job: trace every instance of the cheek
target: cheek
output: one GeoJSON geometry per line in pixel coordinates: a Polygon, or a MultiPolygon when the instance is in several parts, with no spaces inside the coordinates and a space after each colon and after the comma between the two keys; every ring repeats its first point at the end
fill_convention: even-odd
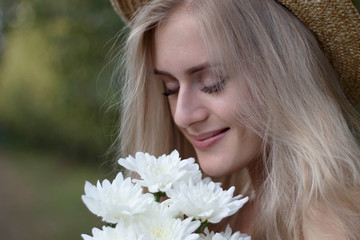
{"type": "Polygon", "coordinates": [[[242,151],[243,158],[248,160],[249,164],[253,159],[257,159],[260,156],[262,147],[262,140],[257,134],[250,130],[248,130],[248,135],[243,144],[244,145],[241,149],[240,152],[242,151]]]}
{"type": "Polygon", "coordinates": [[[199,163],[203,172],[212,177],[220,177],[235,173],[249,166],[256,161],[258,161],[260,156],[262,143],[262,139],[255,133],[251,130],[240,126],[234,129],[232,133],[220,143],[210,151],[196,151],[199,163]]]}

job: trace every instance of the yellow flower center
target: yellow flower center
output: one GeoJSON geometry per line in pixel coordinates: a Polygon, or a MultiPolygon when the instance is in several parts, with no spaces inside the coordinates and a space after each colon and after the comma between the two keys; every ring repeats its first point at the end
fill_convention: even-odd
{"type": "Polygon", "coordinates": [[[155,238],[156,239],[167,239],[168,237],[168,232],[162,228],[156,228],[155,230],[154,228],[153,235],[155,238]]]}

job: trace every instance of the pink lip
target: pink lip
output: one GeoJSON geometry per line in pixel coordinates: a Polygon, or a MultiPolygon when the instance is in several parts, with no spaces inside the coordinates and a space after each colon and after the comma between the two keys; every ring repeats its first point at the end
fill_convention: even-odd
{"type": "Polygon", "coordinates": [[[197,135],[192,135],[193,139],[193,144],[195,147],[196,148],[200,150],[204,150],[210,147],[222,139],[223,137],[229,129],[230,128],[226,128],[222,129],[197,135]]]}

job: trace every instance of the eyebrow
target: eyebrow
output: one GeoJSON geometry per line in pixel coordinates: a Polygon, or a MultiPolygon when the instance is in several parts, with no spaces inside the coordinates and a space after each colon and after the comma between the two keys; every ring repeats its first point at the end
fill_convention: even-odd
{"type": "Polygon", "coordinates": [[[197,66],[191,68],[186,71],[187,73],[187,74],[191,75],[197,72],[205,70],[212,67],[210,63],[206,62],[206,63],[201,64],[197,66]]]}
{"type": "MultiPolygon", "coordinates": [[[[208,62],[206,62],[199,65],[192,67],[185,71],[189,75],[196,74],[194,73],[198,72],[211,68],[213,65],[208,62]]],[[[154,74],[159,75],[167,76],[170,77],[174,78],[171,74],[165,71],[161,71],[161,70],[154,69],[154,74]]]]}

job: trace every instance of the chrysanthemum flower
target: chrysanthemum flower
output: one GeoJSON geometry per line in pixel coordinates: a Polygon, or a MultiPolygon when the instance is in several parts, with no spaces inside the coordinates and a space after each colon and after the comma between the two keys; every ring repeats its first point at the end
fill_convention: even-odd
{"type": "Polygon", "coordinates": [[[131,178],[124,179],[122,173],[119,173],[111,184],[108,180],[104,180],[101,185],[98,180],[96,187],[87,181],[85,185],[85,195],[81,196],[83,201],[92,213],[103,218],[103,221],[111,223],[116,223],[122,220],[130,219],[146,211],[154,201],[152,194],[143,194],[142,191],[141,185],[132,183],[131,178]]]}
{"type": "Polygon", "coordinates": [[[190,181],[186,183],[184,182],[174,185],[174,188],[167,191],[167,195],[170,199],[166,201],[171,201],[178,210],[186,215],[202,221],[203,222],[207,221],[211,223],[218,223],[224,218],[233,214],[239,210],[248,200],[248,197],[240,199],[243,195],[240,195],[233,197],[234,189],[236,188],[232,187],[227,190],[223,190],[220,186],[220,184],[212,182],[209,178],[207,178],[195,184],[190,181]]]}
{"type": "Polygon", "coordinates": [[[251,237],[246,234],[240,233],[239,231],[232,234],[232,231],[229,225],[228,225],[225,231],[225,232],[218,233],[210,232],[209,231],[207,228],[204,230],[204,234],[201,234],[201,240],[251,240],[251,237]]]}
{"type": "Polygon", "coordinates": [[[92,229],[92,235],[94,236],[91,236],[84,234],[81,235],[84,240],[143,240],[142,236],[138,237],[134,229],[128,226],[126,228],[123,224],[119,224],[114,228],[110,227],[106,227],[104,226],[102,230],[95,228],[92,229]]]}
{"type": "Polygon", "coordinates": [[[163,155],[158,158],[155,157],[146,153],[139,152],[135,154],[135,158],[130,156],[126,159],[122,158],[118,160],[118,163],[127,169],[135,172],[140,175],[141,179],[136,179],[133,181],[137,182],[143,186],[148,188],[149,192],[154,193],[161,192],[165,192],[172,187],[174,183],[181,181],[187,181],[191,178],[195,183],[201,179],[201,173],[198,164],[196,164],[194,158],[185,159],[181,160],[178,153],[175,149],[170,155],[163,155]]]}
{"type": "Polygon", "coordinates": [[[154,202],[151,206],[147,208],[146,212],[145,212],[139,216],[139,218],[135,220],[138,221],[142,221],[140,217],[147,218],[183,218],[183,214],[169,202],[166,201],[159,203],[158,202],[154,202]]]}
{"type": "Polygon", "coordinates": [[[200,221],[194,221],[190,218],[183,220],[175,218],[157,217],[152,218],[146,218],[148,219],[137,224],[139,228],[138,232],[141,232],[143,235],[145,240],[196,240],[200,238],[199,234],[194,233],[196,229],[200,226],[200,221]]]}

